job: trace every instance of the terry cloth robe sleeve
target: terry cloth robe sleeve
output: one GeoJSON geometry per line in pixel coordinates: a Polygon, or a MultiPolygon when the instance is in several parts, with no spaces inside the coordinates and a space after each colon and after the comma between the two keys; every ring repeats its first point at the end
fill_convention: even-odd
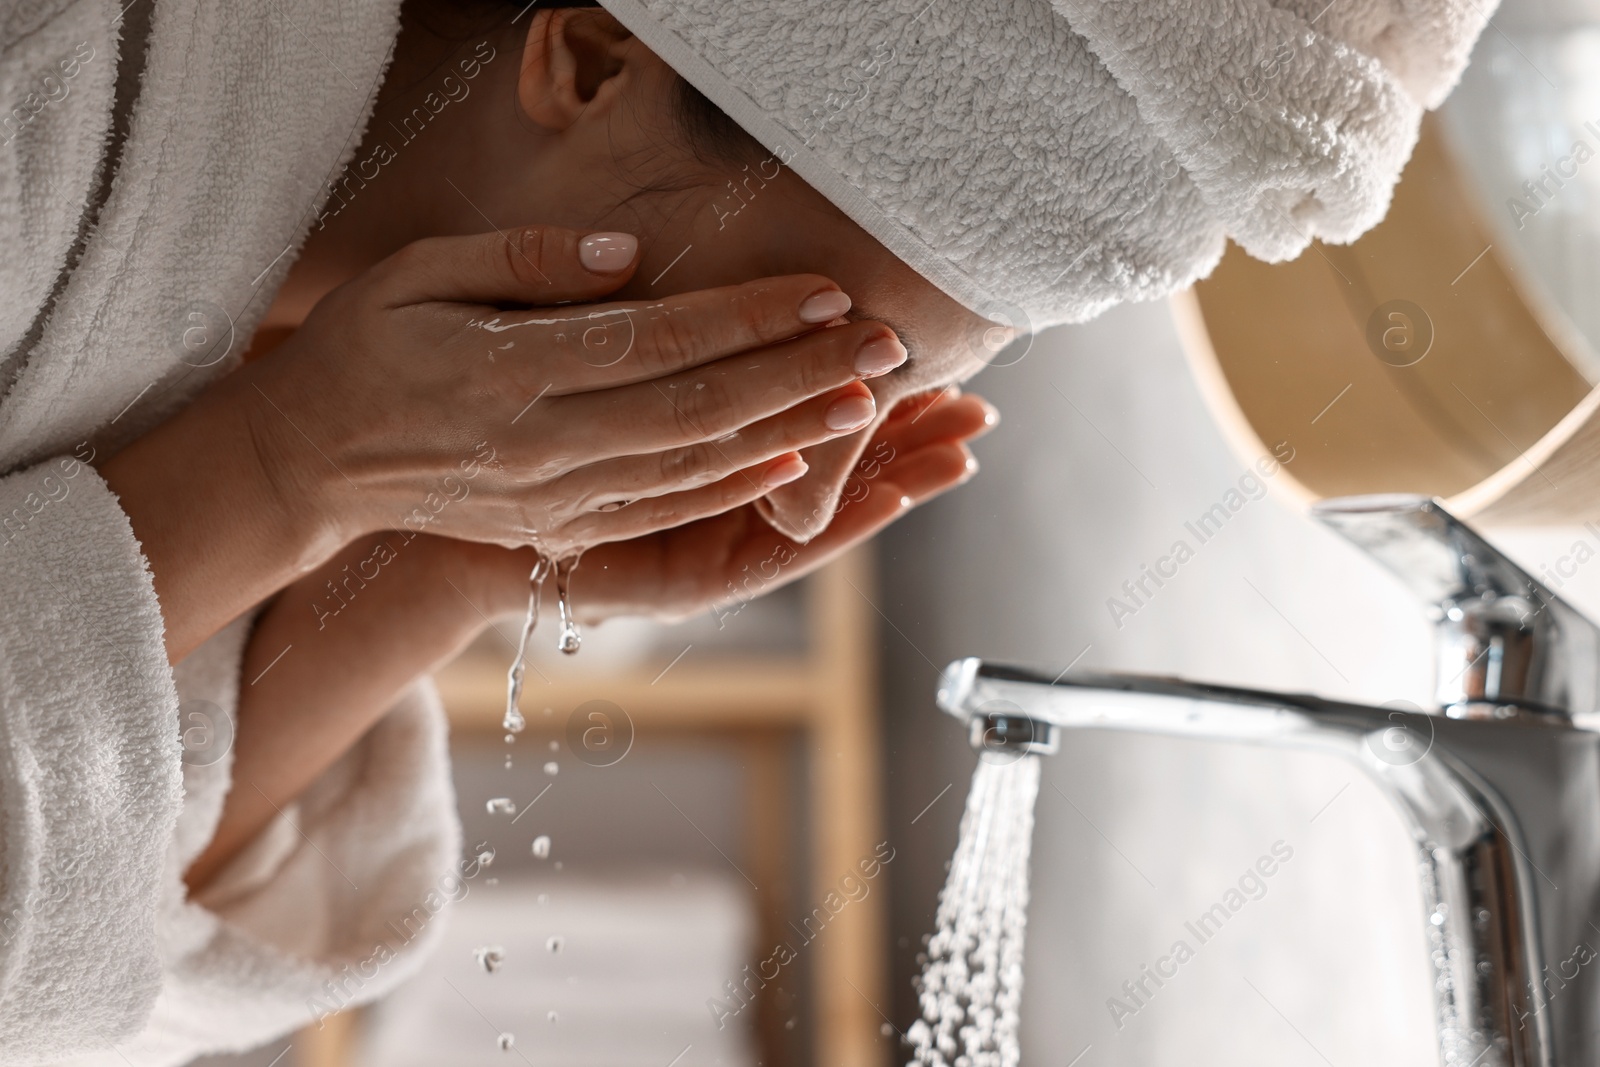
{"type": "MultiPolygon", "coordinates": [[[[173,671],[167,670],[154,592],[124,516],[91,468],[79,463],[68,487],[7,544],[9,587],[36,610],[0,625],[0,775],[5,912],[0,983],[0,1056],[8,1064],[178,1065],[205,1053],[250,1049],[334,1011],[376,999],[414,971],[439,931],[438,913],[468,890],[451,863],[459,851],[442,710],[430,683],[419,685],[237,859],[198,900],[187,899],[180,874],[210,840],[232,781],[230,747],[240,682],[237,671],[253,620],[237,619],[173,671]]],[[[0,481],[0,501],[8,505],[37,471],[0,481]]]]}
{"type": "Polygon", "coordinates": [[[182,801],[175,689],[166,659],[161,616],[143,556],[114,497],[92,469],[71,459],[53,460],[0,479],[0,598],[6,605],[0,620],[0,1063],[44,1063],[138,1031],[156,999],[163,971],[157,936],[167,850],[182,801]]]}
{"type": "Polygon", "coordinates": [[[241,856],[200,901],[186,899],[179,873],[210,839],[231,782],[229,758],[210,759],[205,730],[231,727],[251,618],[235,621],[173,671],[151,578],[125,514],[89,463],[153,428],[234,365],[364,131],[398,28],[398,0],[281,0],[253,6],[210,0],[0,0],[0,1064],[178,1064],[204,1052],[255,1045],[311,1021],[317,1012],[373,998],[404,976],[432,935],[439,906],[464,888],[450,876],[458,845],[439,704],[428,684],[419,685],[241,856]],[[221,359],[194,360],[187,327],[198,313],[222,329],[221,359]]]}
{"type": "Polygon", "coordinates": [[[203,1054],[251,1049],[345,1008],[372,1001],[415,972],[442,926],[441,910],[469,890],[454,861],[461,850],[448,771],[443,713],[430,682],[415,686],[364,739],[275,820],[196,900],[186,898],[179,876],[212,837],[227,792],[252,786],[232,779],[232,730],[241,681],[237,671],[253,620],[245,617],[220,633],[175,669],[178,697],[177,726],[185,731],[184,808],[166,848],[156,941],[162,960],[162,987],[142,1031],[111,1049],[72,1058],[73,1067],[175,1067],[203,1054]]]}

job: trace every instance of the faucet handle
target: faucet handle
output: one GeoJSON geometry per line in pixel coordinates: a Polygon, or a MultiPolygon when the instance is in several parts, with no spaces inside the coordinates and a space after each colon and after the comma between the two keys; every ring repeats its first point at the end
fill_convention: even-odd
{"type": "Polygon", "coordinates": [[[1439,712],[1458,718],[1504,718],[1524,711],[1565,721],[1600,711],[1600,628],[1511,560],[1432,498],[1407,493],[1330,498],[1313,505],[1313,516],[1365,550],[1400,578],[1426,606],[1435,632],[1435,694],[1439,712]]]}

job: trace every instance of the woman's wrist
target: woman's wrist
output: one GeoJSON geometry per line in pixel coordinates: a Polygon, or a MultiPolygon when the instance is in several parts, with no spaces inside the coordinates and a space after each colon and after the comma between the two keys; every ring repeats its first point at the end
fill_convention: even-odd
{"type": "Polygon", "coordinates": [[[212,398],[216,413],[228,420],[242,422],[249,447],[249,478],[296,533],[295,540],[307,544],[307,562],[298,573],[308,573],[354,539],[383,528],[383,523],[365,514],[371,493],[364,492],[331,456],[337,448],[325,439],[318,422],[297,403],[298,389],[275,372],[283,369],[281,362],[269,359],[247,366],[219,384],[212,398]]]}
{"type": "Polygon", "coordinates": [[[271,408],[258,394],[253,404],[235,375],[164,424],[99,465],[99,473],[118,498],[151,569],[164,620],[169,661],[176,663],[230,620],[331,557],[349,537],[325,505],[332,495],[324,479],[307,464],[284,461],[270,434],[261,432],[271,408]]]}

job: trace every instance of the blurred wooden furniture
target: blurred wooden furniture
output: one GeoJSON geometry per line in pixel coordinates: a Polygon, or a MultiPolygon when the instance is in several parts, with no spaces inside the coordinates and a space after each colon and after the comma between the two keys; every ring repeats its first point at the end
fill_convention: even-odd
{"type": "Polygon", "coordinates": [[[1600,394],[1581,370],[1597,365],[1593,355],[1498,244],[1480,201],[1451,157],[1436,118],[1430,117],[1385,221],[1349,247],[1317,243],[1293,262],[1265,265],[1231,245],[1214,275],[1173,300],[1180,333],[1203,393],[1235,450],[1249,461],[1288,441],[1296,458],[1272,479],[1273,488],[1300,503],[1351,493],[1416,492],[1445,497],[1455,514],[1506,524],[1578,521],[1600,516],[1600,394]]]}
{"type": "MultiPolygon", "coordinates": [[[[739,656],[687,660],[662,673],[660,663],[631,672],[541,682],[530,673],[523,706],[553,706],[560,720],[585,701],[604,698],[627,710],[639,736],[669,732],[709,733],[737,740],[745,760],[747,857],[762,919],[757,959],[766,957],[778,941],[795,942],[786,888],[790,875],[793,787],[790,757],[796,744],[804,746],[809,770],[803,783],[811,838],[804,848],[810,887],[806,910],[837,888],[840,877],[872,854],[881,837],[881,774],[876,699],[874,610],[865,596],[873,589],[869,547],[844,556],[805,580],[808,641],[804,654],[757,659],[739,656]]],[[[885,893],[872,892],[834,916],[806,953],[812,966],[815,1061],[827,1067],[883,1067],[887,1046],[880,1033],[879,1007],[886,1004],[885,893]]],[[[507,657],[462,657],[436,677],[455,732],[502,733],[507,657]]],[[[774,1065],[786,1014],[761,998],[758,1028],[763,1064],[774,1065]]]]}
{"type": "Polygon", "coordinates": [[[296,1033],[293,1040],[294,1067],[347,1067],[349,1051],[352,1045],[356,1020],[356,1012],[340,1012],[324,1016],[320,1026],[309,1026],[296,1033]]]}

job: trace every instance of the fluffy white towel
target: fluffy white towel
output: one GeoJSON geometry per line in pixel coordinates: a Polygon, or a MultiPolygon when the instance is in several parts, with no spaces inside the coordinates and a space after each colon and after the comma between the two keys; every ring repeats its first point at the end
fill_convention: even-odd
{"type": "Polygon", "coordinates": [[[847,0],[601,0],[630,29],[800,175],[928,279],[981,315],[1024,327],[1087,319],[1117,302],[1155,298],[1190,284],[1215,266],[1227,236],[1267,261],[1293,258],[1314,238],[1349,242],[1380,220],[1415,141],[1422,109],[1437,106],[1454,84],[1495,0],[847,0]]]}
{"type": "Polygon", "coordinates": [[[218,634],[174,672],[166,665],[161,618],[145,562],[123,512],[86,460],[143,433],[234,364],[336,176],[357,146],[398,26],[398,0],[286,0],[246,5],[200,0],[0,0],[0,431],[0,887],[0,1063],[178,1064],[204,1051],[244,1048],[315,1020],[317,1013],[378,996],[406,975],[435,931],[437,905],[463,888],[449,873],[459,846],[446,764],[442,713],[429,686],[413,691],[198,901],[186,901],[178,874],[210,837],[229,783],[229,762],[184,765],[179,707],[232,717],[249,617],[218,634]],[[199,320],[213,329],[231,315],[236,338],[228,358],[197,368],[182,335],[199,320]]]}

